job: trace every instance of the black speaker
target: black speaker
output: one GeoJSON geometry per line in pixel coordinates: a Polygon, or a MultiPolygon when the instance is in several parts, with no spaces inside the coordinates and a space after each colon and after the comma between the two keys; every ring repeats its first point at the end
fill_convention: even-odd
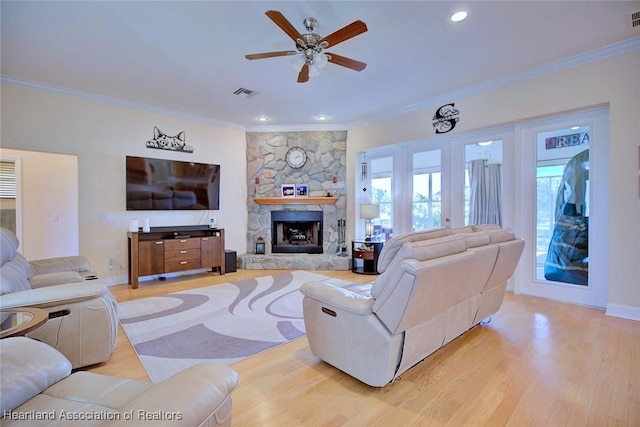
{"type": "Polygon", "coordinates": [[[236,251],[229,250],[225,250],[225,273],[234,272],[238,271],[237,270],[237,255],[236,251]]]}

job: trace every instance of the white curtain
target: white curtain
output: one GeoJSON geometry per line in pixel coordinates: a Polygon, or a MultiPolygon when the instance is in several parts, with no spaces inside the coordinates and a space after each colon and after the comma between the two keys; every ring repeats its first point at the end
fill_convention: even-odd
{"type": "Polygon", "coordinates": [[[480,159],[469,162],[468,166],[468,170],[470,186],[470,197],[469,224],[497,224],[501,225],[502,197],[501,165],[497,164],[492,164],[486,165],[486,160],[480,159]]]}

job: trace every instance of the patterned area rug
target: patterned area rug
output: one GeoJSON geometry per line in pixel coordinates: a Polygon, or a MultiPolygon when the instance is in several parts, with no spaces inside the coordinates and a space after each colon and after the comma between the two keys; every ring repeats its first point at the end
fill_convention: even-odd
{"type": "Polygon", "coordinates": [[[261,277],[170,294],[120,303],[118,307],[120,322],[152,382],[158,382],[177,372],[206,360],[228,365],[273,347],[303,336],[305,332],[302,311],[302,297],[298,287],[309,281],[327,281],[340,286],[349,282],[306,271],[294,271],[277,275],[261,277]]]}

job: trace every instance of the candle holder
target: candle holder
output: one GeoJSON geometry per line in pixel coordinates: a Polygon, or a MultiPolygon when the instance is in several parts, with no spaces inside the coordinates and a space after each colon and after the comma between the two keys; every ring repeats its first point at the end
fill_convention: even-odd
{"type": "Polygon", "coordinates": [[[265,244],[264,239],[260,236],[258,238],[256,242],[255,251],[256,254],[265,254],[265,244]]]}

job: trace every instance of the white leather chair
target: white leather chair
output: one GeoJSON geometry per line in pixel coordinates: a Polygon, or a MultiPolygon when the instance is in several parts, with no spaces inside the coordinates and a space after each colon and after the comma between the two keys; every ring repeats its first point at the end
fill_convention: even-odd
{"type": "Polygon", "coordinates": [[[57,258],[28,262],[17,250],[19,243],[15,235],[9,230],[0,227],[0,310],[8,310],[20,307],[31,307],[42,308],[49,312],[49,320],[43,325],[27,335],[46,343],[59,350],[71,361],[73,369],[106,361],[110,356],[115,348],[117,336],[117,305],[105,282],[98,280],[86,280],[93,276],[89,261],[83,256],[57,258]]]}
{"type": "Polygon", "coordinates": [[[210,363],[204,363],[182,371],[157,384],[81,371],[71,374],[71,363],[59,352],[46,344],[24,337],[0,339],[0,357],[2,361],[2,375],[0,379],[0,424],[4,427],[33,427],[53,425],[112,426],[230,426],[232,407],[231,394],[239,384],[239,378],[236,372],[227,366],[210,363]]]}

